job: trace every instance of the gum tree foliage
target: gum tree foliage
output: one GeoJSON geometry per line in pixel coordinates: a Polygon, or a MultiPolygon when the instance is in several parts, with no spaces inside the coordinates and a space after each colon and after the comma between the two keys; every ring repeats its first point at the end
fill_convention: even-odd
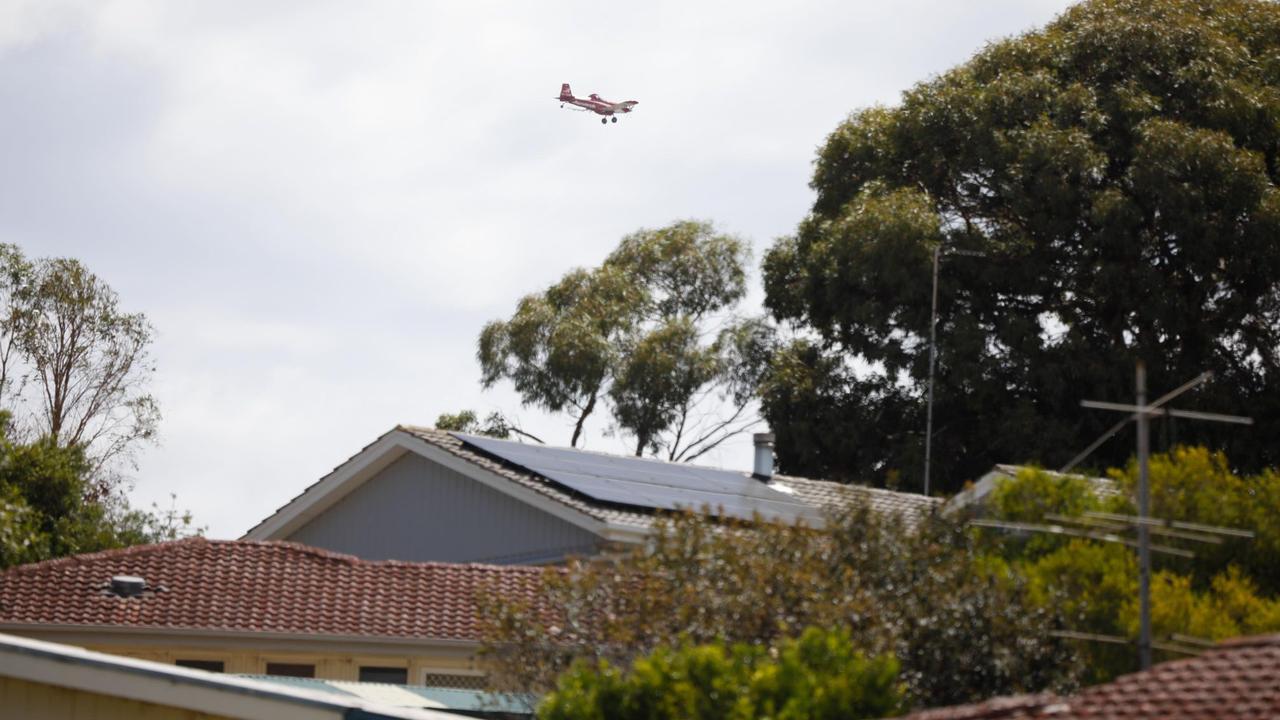
{"type": "Polygon", "coordinates": [[[750,720],[765,718],[780,720],[847,720],[888,717],[901,710],[901,690],[896,680],[897,664],[891,657],[868,658],[856,650],[847,632],[808,629],[796,640],[784,640],[772,654],[760,645],[718,643],[661,648],[635,661],[629,669],[615,667],[603,660],[595,666],[581,662],[560,678],[556,688],[537,709],[538,720],[586,720],[607,717],[616,720],[750,720]]]}
{"type": "Polygon", "coordinates": [[[443,413],[438,416],[435,423],[437,429],[491,437],[499,439],[510,439],[513,435],[542,444],[542,439],[524,430],[516,419],[511,418],[499,411],[492,411],[482,419],[475,411],[465,409],[455,413],[443,413]]]}
{"type": "Polygon", "coordinates": [[[511,434],[510,426],[504,417],[499,412],[492,412],[482,420],[473,410],[465,409],[455,413],[443,413],[438,416],[434,426],[438,429],[459,432],[476,435],[482,435],[502,439],[508,439],[511,434]]]}
{"type": "Polygon", "coordinates": [[[685,221],[655,230],[641,230],[627,236],[599,267],[574,269],[546,290],[522,298],[510,319],[490,322],[479,335],[478,352],[484,388],[509,379],[525,405],[571,416],[574,426],[569,445],[576,446],[583,438],[585,421],[605,404],[612,416],[612,429],[633,438],[636,455],[661,453],[670,460],[692,460],[753,423],[750,409],[768,327],[761,321],[736,318],[732,312],[745,293],[745,268],[750,258],[747,246],[738,238],[716,233],[710,223],[685,221]],[[715,413],[707,407],[719,401],[727,408],[715,413]]]}
{"type": "MultiPolygon", "coordinates": [[[[1280,631],[1280,526],[1274,511],[1280,499],[1280,478],[1272,469],[1248,478],[1230,472],[1225,456],[1199,448],[1180,447],[1150,458],[1152,517],[1254,530],[1252,540],[1228,539],[1220,545],[1209,545],[1153,535],[1153,542],[1182,547],[1197,554],[1193,560],[1153,554],[1153,635],[1160,640],[1176,633],[1214,640],[1280,631]]],[[[1063,615],[1074,630],[1136,639],[1138,632],[1137,564],[1134,550],[1121,545],[1035,534],[1001,538],[993,553],[1029,580],[1034,602],[1063,615]]],[[[1137,467],[1132,462],[1123,470],[1110,471],[1116,491],[1100,493],[1090,479],[1028,470],[997,486],[992,496],[992,514],[1003,519],[1040,523],[1047,514],[1076,516],[1092,509],[1133,515],[1137,467]]],[[[1085,664],[1090,682],[1102,681],[1136,669],[1136,653],[1132,647],[1084,643],[1078,648],[1088,659],[1085,664]]],[[[1164,660],[1180,656],[1163,652],[1164,660]]]]}
{"type": "MultiPolygon", "coordinates": [[[[1153,390],[1168,390],[1207,369],[1217,373],[1214,382],[1181,402],[1258,419],[1249,433],[1193,421],[1174,428],[1175,439],[1224,448],[1239,468],[1254,471],[1280,462],[1280,447],[1268,440],[1280,430],[1280,198],[1280,4],[1249,0],[1088,0],[1040,30],[989,45],[964,64],[905,92],[899,105],[859,110],[831,134],[819,153],[811,185],[818,198],[795,234],[776,242],[763,261],[767,306],[777,320],[798,326],[800,339],[776,354],[762,385],[762,412],[778,437],[780,467],[791,473],[882,481],[898,472],[913,486],[921,480],[933,252],[941,245],[933,486],[947,492],[1010,457],[1059,466],[1115,419],[1078,406],[1082,398],[1130,400],[1134,360],[1145,360],[1153,390]],[[954,249],[984,253],[983,257],[946,253],[954,249]]],[[[1122,465],[1128,448],[1113,442],[1097,459],[1122,465]]]]}
{"type": "Polygon", "coordinates": [[[1069,688],[1076,674],[1073,651],[1047,633],[1059,625],[1048,604],[1032,605],[1020,579],[983,556],[967,529],[932,515],[911,520],[856,507],[821,531],[767,523],[713,522],[697,515],[675,516],[660,521],[650,546],[616,556],[579,561],[564,569],[548,569],[541,601],[532,605],[513,601],[498,592],[482,597],[486,641],[483,655],[495,689],[546,693],[575,661],[628,669],[640,657],[673,644],[742,643],[776,649],[811,626],[848,632],[856,649],[871,656],[896,656],[910,705],[945,705],[1003,694],[1069,688]]]}
{"type": "MultiPolygon", "coordinates": [[[[47,437],[29,442],[16,441],[0,430],[0,568],[74,554],[171,539],[202,530],[191,526],[191,515],[153,507],[151,512],[131,509],[118,498],[88,498],[91,481],[91,464],[80,446],[65,446],[47,437]]],[[[7,426],[8,414],[0,411],[0,429],[7,426]]]]}
{"type": "Polygon", "coordinates": [[[82,448],[94,481],[86,491],[100,495],[110,494],[120,479],[111,469],[114,461],[130,461],[138,443],[154,440],[160,415],[157,404],[146,388],[154,369],[148,352],[155,332],[143,314],[124,312],[115,291],[77,260],[62,258],[27,260],[16,246],[0,246],[0,389],[0,406],[19,411],[12,417],[21,435],[45,438],[58,446],[82,448]]]}

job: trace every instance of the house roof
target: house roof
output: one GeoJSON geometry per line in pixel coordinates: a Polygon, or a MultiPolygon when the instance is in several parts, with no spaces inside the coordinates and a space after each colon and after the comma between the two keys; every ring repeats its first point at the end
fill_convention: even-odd
{"type": "MultiPolygon", "coordinates": [[[[412,450],[443,452],[447,458],[462,462],[463,467],[510,484],[508,489],[522,491],[610,528],[639,533],[647,532],[655,518],[654,509],[601,501],[573,491],[518,465],[486,454],[466,444],[449,432],[432,428],[401,424],[364,449],[345,464],[312,485],[246,533],[244,537],[261,539],[276,537],[275,528],[284,524],[280,520],[305,511],[309,503],[323,502],[325,493],[342,492],[347,480],[333,484],[329,481],[381,441],[393,437],[411,440],[408,446],[412,450]]],[[[769,484],[792,493],[799,499],[821,509],[847,508],[858,502],[868,502],[873,509],[883,512],[907,515],[928,511],[940,504],[941,500],[920,495],[785,475],[775,474],[769,484]]],[[[356,481],[357,475],[351,474],[351,481],[356,481]]]]}
{"type": "MultiPolygon", "coordinates": [[[[347,694],[342,695],[192,669],[100,653],[66,645],[0,634],[0,679],[14,679],[179,710],[206,717],[267,718],[274,720],[342,720],[361,718],[368,720],[458,720],[464,716],[432,709],[398,706],[347,694]]],[[[34,702],[24,705],[21,691],[11,697],[18,705],[17,710],[46,708],[35,694],[34,702]]],[[[105,711],[101,704],[92,705],[100,713],[105,711]]],[[[89,707],[77,700],[75,707],[89,707]]]]}
{"type": "Polygon", "coordinates": [[[1058,472],[1024,465],[997,464],[989,472],[945,502],[941,507],[943,514],[953,514],[966,509],[979,511],[986,504],[998,483],[1016,478],[1020,472],[1036,470],[1055,478],[1074,477],[1084,477],[1090,484],[1097,495],[1101,497],[1117,495],[1121,492],[1116,482],[1109,478],[1058,472]]]}
{"type": "Polygon", "coordinates": [[[1221,643],[1197,657],[1162,663],[1147,671],[1124,676],[1112,682],[1085,689],[1075,696],[1063,697],[1044,695],[997,699],[980,704],[928,710],[905,716],[910,720],[1022,720],[1031,718],[1119,720],[1123,719],[1158,718],[1165,720],[1239,720],[1280,717],[1280,634],[1236,639],[1221,643]]]}
{"type": "Polygon", "coordinates": [[[0,574],[0,627],[55,625],[179,631],[187,630],[290,635],[475,642],[479,640],[476,592],[490,588],[504,597],[535,600],[544,569],[532,567],[366,560],[288,542],[226,541],[194,538],[75,556],[12,568],[0,574]],[[147,587],[140,597],[121,597],[110,590],[111,577],[125,575],[143,577],[147,587]]]}

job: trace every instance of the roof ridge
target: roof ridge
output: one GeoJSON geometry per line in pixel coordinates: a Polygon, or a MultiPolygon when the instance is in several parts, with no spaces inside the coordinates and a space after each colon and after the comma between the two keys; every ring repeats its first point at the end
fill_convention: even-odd
{"type": "Polygon", "coordinates": [[[396,567],[402,566],[413,567],[433,567],[456,568],[463,567],[475,569],[496,569],[506,571],[516,568],[520,571],[531,570],[541,570],[542,566],[506,565],[476,562],[461,563],[444,561],[415,561],[395,559],[381,559],[377,560],[362,558],[355,555],[330,550],[293,541],[277,540],[239,540],[217,539],[208,542],[238,546],[247,544],[261,546],[284,547],[295,551],[326,558],[346,561],[354,565],[396,567]]]}
{"type": "Polygon", "coordinates": [[[160,548],[165,548],[177,544],[194,544],[215,542],[201,536],[191,536],[183,538],[155,543],[148,543],[101,550],[93,552],[69,555],[13,566],[0,572],[0,576],[66,565],[77,565],[89,561],[110,557],[120,557],[146,554],[160,548]]]}
{"type": "MultiPolygon", "coordinates": [[[[843,482],[835,480],[775,473],[768,480],[794,480],[887,493],[915,495],[904,491],[870,486],[852,482],[843,482]]],[[[608,457],[632,460],[641,460],[666,465],[684,466],[692,464],[651,457],[639,457],[582,448],[553,445],[547,444],[546,447],[608,457]]],[[[463,442],[453,434],[458,431],[444,430],[428,426],[400,423],[395,429],[411,433],[441,433],[463,442]]],[[[705,465],[694,466],[751,477],[755,477],[751,471],[705,465]]],[[[523,444],[517,441],[491,438],[496,441],[523,444]]],[[[499,461],[523,467],[500,458],[499,461]]],[[[458,433],[464,435],[469,433],[458,433]]]]}
{"type": "Polygon", "coordinates": [[[175,540],[116,548],[90,553],[71,555],[12,567],[3,571],[0,576],[33,572],[70,565],[82,565],[96,561],[174,551],[194,545],[202,545],[239,548],[279,549],[322,559],[338,561],[352,566],[377,567],[441,568],[448,569],[495,570],[510,574],[539,574],[545,569],[541,566],[505,565],[478,562],[460,563],[441,561],[413,561],[394,559],[373,560],[291,541],[265,540],[211,539],[200,535],[175,540]]]}
{"type": "MultiPolygon", "coordinates": [[[[704,465],[693,465],[692,463],[678,462],[652,457],[625,455],[590,449],[549,444],[531,445],[532,446],[571,451],[614,458],[621,458],[629,460],[640,460],[664,465],[685,466],[690,466],[749,476],[753,474],[747,471],[704,465]]],[[[454,433],[465,435],[473,435],[469,433],[462,433],[458,431],[444,430],[426,426],[402,425],[396,427],[404,427],[408,432],[421,431],[447,434],[457,439],[454,433]]],[[[495,441],[525,445],[519,441],[499,438],[487,438],[495,441]]]]}

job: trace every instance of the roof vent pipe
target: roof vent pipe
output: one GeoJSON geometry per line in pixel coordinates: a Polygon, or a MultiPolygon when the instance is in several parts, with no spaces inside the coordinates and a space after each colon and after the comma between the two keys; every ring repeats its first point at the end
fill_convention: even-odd
{"type": "Polygon", "coordinates": [[[753,437],[754,449],[754,465],[753,472],[754,476],[763,480],[768,480],[772,477],[774,469],[774,455],[773,450],[775,438],[774,433],[754,433],[753,437]]]}

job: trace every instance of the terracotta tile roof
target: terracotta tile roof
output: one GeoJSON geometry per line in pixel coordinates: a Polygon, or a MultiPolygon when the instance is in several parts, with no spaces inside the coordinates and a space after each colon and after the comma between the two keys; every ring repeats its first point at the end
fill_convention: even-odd
{"type": "Polygon", "coordinates": [[[1062,699],[1050,694],[999,698],[971,705],[931,709],[910,714],[902,720],[1028,720],[1035,718],[1054,718],[1059,717],[1056,713],[1063,710],[1062,699]]]}
{"type": "Polygon", "coordinates": [[[1280,718],[1280,635],[1268,635],[1223,642],[1198,657],[1162,663],[1147,671],[1124,676],[1112,682],[1088,688],[1071,698],[1046,695],[999,699],[980,704],[924,711],[905,716],[910,720],[1020,720],[1026,718],[1052,718],[1056,720],[1132,720],[1143,719],[1180,720],[1250,720],[1264,718],[1280,718]]]}
{"type": "Polygon", "coordinates": [[[196,538],[82,555],[12,568],[0,574],[0,626],[51,624],[67,626],[113,626],[119,628],[219,631],[430,640],[477,641],[478,633],[475,599],[477,590],[492,587],[505,597],[534,599],[544,570],[535,567],[364,560],[288,542],[224,541],[196,538]],[[109,591],[110,578],[119,575],[140,576],[148,585],[142,597],[123,598],[109,591]]]}
{"type": "MultiPolygon", "coordinates": [[[[646,528],[653,522],[653,512],[633,509],[592,500],[567,491],[542,477],[517,466],[474,451],[447,431],[424,427],[401,425],[398,429],[510,480],[572,507],[590,516],[612,524],[646,528]]],[[[793,476],[775,475],[774,480],[795,490],[799,498],[818,507],[833,509],[845,508],[863,499],[876,510],[909,516],[926,511],[941,504],[942,500],[917,494],[892,491],[793,476]]]]}

